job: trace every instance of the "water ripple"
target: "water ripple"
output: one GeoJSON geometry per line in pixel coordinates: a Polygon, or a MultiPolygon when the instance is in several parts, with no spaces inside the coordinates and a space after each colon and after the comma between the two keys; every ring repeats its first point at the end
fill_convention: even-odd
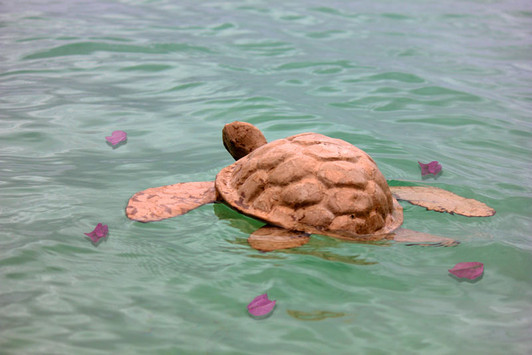
{"type": "Polygon", "coordinates": [[[195,1],[98,1],[4,2],[0,14],[1,35],[0,102],[0,345],[6,353],[196,353],[200,352],[265,353],[393,353],[400,349],[407,353],[525,353],[530,346],[528,306],[531,292],[530,277],[531,134],[530,115],[530,12],[521,2],[499,1],[486,6],[481,2],[422,3],[414,2],[270,2],[229,0],[195,1]],[[146,224],[128,220],[123,209],[136,191],[177,182],[213,180],[221,168],[235,162],[223,147],[220,131],[224,124],[237,119],[258,125],[269,141],[310,130],[348,141],[369,152],[391,184],[429,184],[490,204],[498,213],[487,219],[438,214],[403,202],[406,228],[456,238],[462,242],[457,248],[430,248],[351,243],[323,236],[312,236],[311,242],[298,249],[263,254],[249,247],[247,237],[264,223],[245,217],[221,204],[204,206],[177,218],[146,224]],[[475,284],[455,282],[446,270],[463,260],[483,261],[486,267],[483,279],[475,284]],[[246,305],[264,291],[278,303],[272,316],[260,322],[247,316],[246,305]],[[422,179],[417,161],[439,160],[444,170],[438,178],[422,179]],[[100,222],[109,225],[109,236],[95,246],[84,234],[100,222]],[[128,143],[113,149],[103,138],[118,129],[128,131],[128,143]]]}
{"type": "Polygon", "coordinates": [[[159,54],[163,54],[175,52],[186,52],[197,51],[207,53],[212,53],[212,50],[208,48],[199,46],[194,46],[183,43],[157,43],[146,46],[141,46],[118,44],[113,44],[102,42],[79,42],[60,46],[44,51],[40,51],[26,56],[22,59],[28,60],[37,59],[43,59],[57,57],[76,55],[88,55],[97,52],[131,53],[159,54]]]}

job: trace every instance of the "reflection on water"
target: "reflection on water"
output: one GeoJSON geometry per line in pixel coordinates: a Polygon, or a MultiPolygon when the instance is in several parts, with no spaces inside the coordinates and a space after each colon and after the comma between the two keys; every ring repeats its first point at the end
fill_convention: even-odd
{"type": "MultiPolygon", "coordinates": [[[[342,255],[333,252],[327,249],[341,247],[341,243],[344,242],[329,237],[312,235],[309,243],[301,247],[289,249],[283,249],[265,253],[259,251],[255,254],[249,255],[250,257],[264,259],[283,259],[282,255],[292,254],[301,255],[308,255],[320,258],[324,260],[339,262],[358,265],[370,265],[378,263],[373,261],[368,261],[356,255],[342,255]]],[[[265,224],[243,215],[224,204],[218,203],[213,206],[216,216],[224,221],[228,221],[230,226],[237,229],[246,234],[250,234],[265,224]]],[[[247,238],[236,237],[234,240],[227,240],[229,243],[248,246],[247,238]]],[[[384,244],[382,243],[370,243],[373,244],[384,244]]]]}
{"type": "Polygon", "coordinates": [[[328,318],[332,318],[343,317],[347,314],[342,312],[320,311],[319,310],[308,312],[293,310],[287,310],[287,313],[291,316],[299,320],[308,321],[317,321],[322,320],[328,318]]]}

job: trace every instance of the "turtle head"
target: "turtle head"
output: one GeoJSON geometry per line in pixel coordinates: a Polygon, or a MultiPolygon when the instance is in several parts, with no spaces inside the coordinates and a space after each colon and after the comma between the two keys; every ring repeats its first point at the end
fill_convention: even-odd
{"type": "Polygon", "coordinates": [[[235,121],[225,125],[222,131],[223,145],[236,161],[263,145],[267,144],[265,137],[259,129],[250,123],[235,121]]]}

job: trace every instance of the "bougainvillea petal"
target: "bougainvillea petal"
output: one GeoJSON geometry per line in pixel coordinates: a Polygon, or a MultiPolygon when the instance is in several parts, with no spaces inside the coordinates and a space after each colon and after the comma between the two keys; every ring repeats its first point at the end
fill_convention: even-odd
{"type": "Polygon", "coordinates": [[[427,164],[422,163],[418,161],[418,165],[419,164],[421,168],[421,172],[422,176],[429,175],[427,174],[432,174],[435,176],[441,171],[442,167],[439,163],[438,161],[433,161],[427,164]]]}
{"type": "Polygon", "coordinates": [[[119,130],[117,130],[112,132],[111,136],[105,136],[106,140],[114,146],[115,145],[126,140],[127,138],[127,133],[123,131],[119,130]]]}
{"type": "Polygon", "coordinates": [[[432,186],[390,186],[390,190],[396,199],[410,202],[412,204],[424,207],[429,210],[433,210],[439,212],[445,212],[453,214],[457,214],[469,217],[487,217],[492,216],[496,213],[494,209],[479,201],[462,197],[451,192],[432,186]]]}
{"type": "Polygon", "coordinates": [[[472,280],[476,279],[482,275],[484,270],[484,265],[480,262],[463,262],[456,264],[453,268],[448,270],[452,274],[460,278],[466,278],[472,280]]]}
{"type": "Polygon", "coordinates": [[[103,237],[107,236],[108,232],[108,226],[106,225],[102,225],[102,223],[98,223],[98,224],[92,232],[88,233],[83,233],[86,235],[95,243],[97,243],[99,239],[103,238],[103,237]]]}
{"type": "Polygon", "coordinates": [[[267,294],[262,294],[253,299],[247,307],[250,314],[257,317],[265,316],[272,312],[275,306],[276,301],[269,300],[267,294]]]}

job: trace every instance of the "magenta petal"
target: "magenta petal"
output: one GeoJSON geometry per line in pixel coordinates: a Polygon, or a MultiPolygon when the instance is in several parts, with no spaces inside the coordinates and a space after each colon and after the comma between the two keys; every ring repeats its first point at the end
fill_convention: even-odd
{"type": "Polygon", "coordinates": [[[106,225],[102,225],[102,223],[98,223],[98,224],[92,232],[88,233],[83,233],[86,235],[95,243],[100,239],[104,237],[108,234],[108,226],[106,225]]]}
{"type": "Polygon", "coordinates": [[[107,136],[105,137],[107,141],[113,145],[115,145],[127,139],[127,133],[123,131],[119,130],[117,130],[112,132],[111,136],[107,136]]]}
{"type": "Polygon", "coordinates": [[[427,164],[422,163],[418,161],[418,165],[419,164],[421,168],[421,172],[422,176],[424,176],[430,174],[436,175],[440,172],[442,168],[441,163],[440,165],[438,161],[433,161],[427,164]]]}
{"type": "Polygon", "coordinates": [[[465,278],[473,280],[479,277],[483,274],[484,268],[483,263],[479,262],[464,262],[456,264],[452,269],[447,270],[452,274],[460,278],[465,278]]]}
{"type": "Polygon", "coordinates": [[[268,299],[267,294],[263,294],[258,296],[247,306],[248,310],[251,315],[259,317],[260,316],[264,316],[270,313],[273,309],[275,305],[276,301],[272,301],[268,299]]]}

